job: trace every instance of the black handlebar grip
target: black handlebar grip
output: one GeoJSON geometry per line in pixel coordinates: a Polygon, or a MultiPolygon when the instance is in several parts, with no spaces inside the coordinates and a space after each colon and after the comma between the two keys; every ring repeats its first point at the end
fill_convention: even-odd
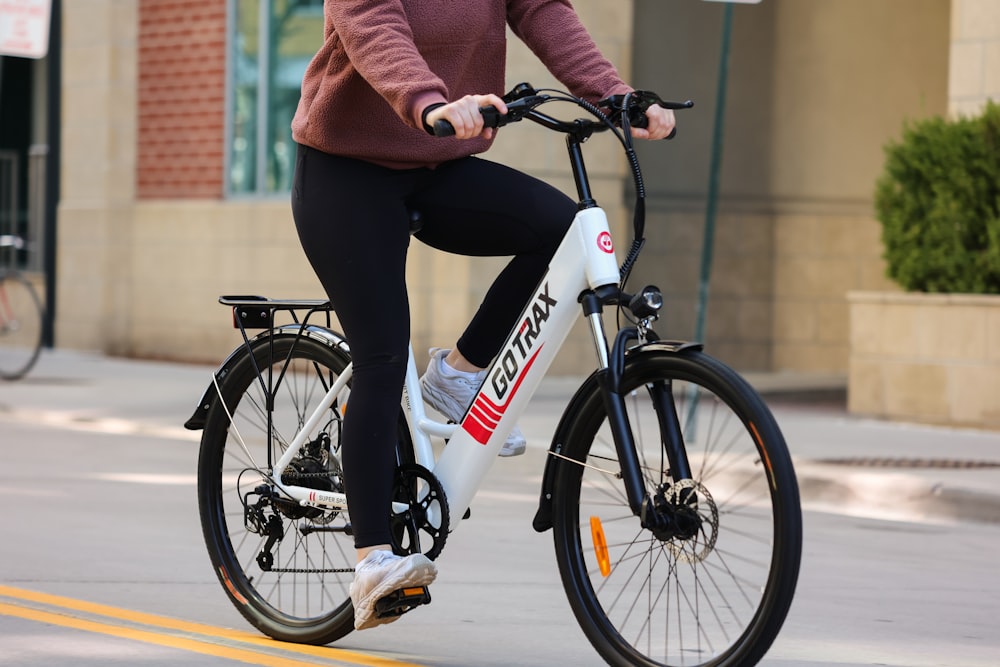
{"type": "Polygon", "coordinates": [[[433,124],[433,134],[438,137],[446,137],[455,135],[455,128],[448,120],[440,119],[433,124]]]}
{"type": "MultiPolygon", "coordinates": [[[[648,119],[643,112],[641,115],[637,115],[633,118],[630,119],[630,126],[634,128],[640,128],[644,129],[648,127],[648,119]]],[[[665,140],[673,139],[677,133],[677,128],[676,125],[664,139],[665,140]]]]}
{"type": "MultiPolygon", "coordinates": [[[[498,128],[502,123],[503,117],[497,109],[492,106],[479,108],[484,120],[484,126],[490,128],[498,128]]],[[[455,128],[447,119],[440,119],[434,122],[433,130],[433,134],[438,137],[446,137],[455,135],[455,128]]]]}
{"type": "Polygon", "coordinates": [[[485,127],[490,128],[496,128],[500,127],[503,116],[495,106],[488,106],[486,107],[481,107],[480,112],[483,117],[485,127]]]}

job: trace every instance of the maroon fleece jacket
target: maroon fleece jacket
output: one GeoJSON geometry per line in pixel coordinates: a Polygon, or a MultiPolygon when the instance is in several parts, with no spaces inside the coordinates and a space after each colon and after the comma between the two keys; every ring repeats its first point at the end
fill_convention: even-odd
{"type": "Polygon", "coordinates": [[[431,103],[454,101],[467,94],[504,93],[505,82],[507,24],[572,93],[595,102],[607,95],[629,91],[612,64],[601,55],[568,0],[335,0],[325,2],[324,43],[307,68],[292,128],[294,141],[331,154],[359,158],[396,169],[429,166],[488,150],[490,142],[481,137],[469,140],[432,137],[423,130],[420,113],[431,103]]]}

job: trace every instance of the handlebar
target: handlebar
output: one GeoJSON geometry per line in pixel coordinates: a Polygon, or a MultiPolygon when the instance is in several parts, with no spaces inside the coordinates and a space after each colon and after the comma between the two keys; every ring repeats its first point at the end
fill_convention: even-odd
{"type": "MultiPolygon", "coordinates": [[[[635,91],[622,95],[615,95],[599,102],[597,108],[581,99],[562,93],[552,94],[537,91],[526,83],[520,83],[503,97],[508,109],[507,114],[502,114],[493,106],[480,108],[485,127],[498,128],[526,118],[555,131],[566,133],[605,131],[611,127],[646,127],[648,120],[644,112],[655,105],[674,110],[693,108],[692,100],[681,102],[664,101],[651,91],[635,91]],[[537,107],[553,101],[571,101],[588,110],[595,116],[595,120],[578,119],[573,121],[563,121],[537,111],[537,107]]],[[[434,136],[445,137],[454,135],[454,128],[448,120],[440,119],[433,124],[434,136]]],[[[667,138],[672,138],[676,133],[676,127],[667,138]]]]}
{"type": "MultiPolygon", "coordinates": [[[[635,183],[636,201],[633,216],[633,242],[621,267],[620,300],[628,296],[628,307],[638,317],[641,305],[622,291],[644,242],[645,208],[645,192],[642,176],[629,129],[633,127],[645,127],[647,123],[646,111],[654,105],[675,110],[693,108],[693,101],[675,102],[665,101],[650,91],[634,91],[602,100],[596,105],[564,92],[555,90],[536,90],[527,83],[521,83],[502,97],[508,112],[502,115],[494,106],[480,108],[486,128],[498,128],[527,118],[549,129],[566,134],[571,164],[582,207],[596,204],[591,197],[580,145],[594,133],[609,130],[615,135],[624,148],[635,183]],[[590,113],[591,119],[560,120],[539,111],[538,107],[555,101],[570,102],[590,113]]],[[[454,127],[446,120],[435,121],[432,130],[437,137],[454,136],[454,127]]],[[[673,131],[667,138],[675,136],[673,131]]]]}

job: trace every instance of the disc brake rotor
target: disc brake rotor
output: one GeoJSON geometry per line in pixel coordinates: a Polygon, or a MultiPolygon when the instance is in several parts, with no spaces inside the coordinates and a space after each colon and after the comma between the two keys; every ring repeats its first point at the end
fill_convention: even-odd
{"type": "Polygon", "coordinates": [[[687,563],[702,562],[714,550],[718,534],[719,518],[717,505],[706,487],[697,481],[690,479],[684,479],[670,485],[664,492],[665,500],[674,507],[677,518],[683,518],[686,514],[691,521],[697,521],[699,525],[697,532],[687,539],[673,539],[666,542],[666,546],[677,561],[687,563]]]}

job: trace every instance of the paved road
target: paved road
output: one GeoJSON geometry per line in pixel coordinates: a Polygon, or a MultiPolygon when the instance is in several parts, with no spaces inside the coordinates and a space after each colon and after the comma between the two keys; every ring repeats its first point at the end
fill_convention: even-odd
{"type": "MultiPolygon", "coordinates": [[[[0,438],[6,458],[0,472],[0,536],[0,665],[231,665],[402,665],[487,667],[601,664],[572,618],[558,579],[550,536],[530,530],[544,455],[539,445],[520,458],[498,461],[473,506],[474,515],[453,534],[441,559],[434,603],[385,628],[350,635],[335,647],[282,646],[256,635],[225,599],[208,565],[198,525],[194,489],[195,436],[176,427],[192,407],[210,369],[105,359],[65,353],[48,356],[25,383],[0,385],[0,438]]],[[[1000,485],[1000,469],[988,467],[940,469],[823,463],[858,458],[987,462],[1000,460],[1000,436],[990,433],[891,424],[849,418],[834,393],[830,400],[805,402],[775,397],[775,409],[796,455],[806,501],[804,560],[797,598],[782,634],[762,665],[816,667],[887,665],[894,667],[996,667],[1000,653],[1000,582],[995,554],[1000,553],[1000,526],[994,504],[1000,485]]],[[[566,383],[547,383],[522,425],[532,442],[543,442],[565,396],[566,383]]]]}

